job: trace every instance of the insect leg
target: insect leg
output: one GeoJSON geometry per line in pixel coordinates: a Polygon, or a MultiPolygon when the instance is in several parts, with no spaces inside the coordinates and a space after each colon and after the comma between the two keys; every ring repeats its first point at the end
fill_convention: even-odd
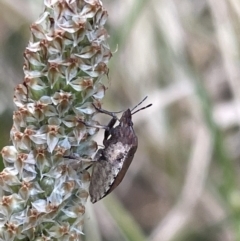
{"type": "Polygon", "coordinates": [[[121,121],[117,118],[116,113],[120,113],[124,111],[112,112],[99,108],[94,104],[92,104],[97,111],[101,113],[103,113],[112,117],[112,118],[108,124],[105,129],[103,144],[105,144],[106,141],[111,134],[111,130],[112,130],[117,120],[119,121],[121,121]]]}
{"type": "Polygon", "coordinates": [[[112,112],[99,108],[94,104],[92,104],[97,111],[101,113],[103,113],[112,117],[118,119],[116,115],[116,113],[120,113],[124,111],[112,112]]]}
{"type": "Polygon", "coordinates": [[[94,161],[95,162],[100,160],[103,156],[103,150],[105,149],[98,149],[97,153],[95,154],[93,162],[94,161]]]}
{"type": "Polygon", "coordinates": [[[113,117],[110,121],[107,126],[108,128],[105,129],[104,138],[103,143],[105,146],[105,141],[106,141],[111,133],[111,131],[117,120],[118,119],[113,117]]]}
{"type": "Polygon", "coordinates": [[[78,120],[78,122],[82,123],[87,127],[97,128],[104,129],[108,129],[109,127],[108,126],[93,124],[95,125],[89,124],[81,120],[78,120]]]}
{"type": "Polygon", "coordinates": [[[77,156],[75,156],[67,155],[62,157],[67,160],[68,160],[68,164],[75,170],[88,170],[93,164],[94,160],[86,158],[84,158],[77,156]]]}

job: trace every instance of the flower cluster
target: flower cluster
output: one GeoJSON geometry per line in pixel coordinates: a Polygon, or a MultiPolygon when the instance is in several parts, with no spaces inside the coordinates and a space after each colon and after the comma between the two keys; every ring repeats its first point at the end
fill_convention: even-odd
{"type": "Polygon", "coordinates": [[[102,82],[103,77],[108,73],[107,64],[112,55],[106,42],[108,36],[104,27],[107,17],[107,12],[103,8],[100,0],[44,0],[45,8],[43,13],[40,17],[31,27],[32,36],[24,55],[24,81],[15,88],[14,102],[17,108],[13,115],[13,126],[10,134],[13,145],[4,147],[1,152],[4,162],[5,168],[0,174],[0,240],[81,240],[83,217],[85,210],[85,204],[88,197],[88,189],[90,176],[86,169],[92,156],[97,151],[97,145],[93,138],[98,129],[89,126],[96,124],[94,117],[96,110],[94,106],[102,107],[100,101],[104,96],[106,88],[102,82]],[[85,126],[84,121],[90,125],[85,126]]]}

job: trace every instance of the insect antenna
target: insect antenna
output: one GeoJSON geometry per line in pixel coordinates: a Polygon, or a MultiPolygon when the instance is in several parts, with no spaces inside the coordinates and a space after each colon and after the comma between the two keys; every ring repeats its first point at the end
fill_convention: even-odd
{"type": "Polygon", "coordinates": [[[146,97],[143,97],[145,98],[136,105],[136,106],[131,109],[131,112],[144,102],[148,97],[147,95],[146,97]]]}
{"type": "Polygon", "coordinates": [[[141,110],[145,109],[153,105],[151,104],[150,104],[137,110],[133,112],[133,110],[134,110],[145,101],[148,97],[149,96],[147,96],[143,98],[143,100],[139,102],[136,106],[131,109],[131,113],[132,115],[140,111],[141,110]]]}
{"type": "Polygon", "coordinates": [[[130,114],[133,115],[138,112],[145,109],[150,107],[151,106],[153,105],[151,104],[148,105],[139,109],[132,113],[130,114]]]}

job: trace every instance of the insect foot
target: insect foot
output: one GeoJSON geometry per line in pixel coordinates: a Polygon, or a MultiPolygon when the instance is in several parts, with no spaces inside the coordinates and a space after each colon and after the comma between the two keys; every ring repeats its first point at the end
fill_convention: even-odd
{"type": "Polygon", "coordinates": [[[102,126],[105,130],[103,144],[104,144],[104,148],[99,149],[95,155],[89,189],[89,193],[91,198],[91,202],[94,203],[106,196],[110,193],[120,184],[124,177],[132,161],[138,146],[138,139],[135,133],[133,128],[132,115],[136,113],[141,110],[145,109],[151,106],[153,104],[150,104],[133,112],[147,97],[145,97],[139,104],[135,106],[132,110],[128,109],[124,112],[119,120],[116,116],[116,112],[111,112],[95,107],[99,112],[112,116],[112,118],[107,126],[102,126]],[[118,120],[119,124],[114,127],[114,126],[118,120]]]}

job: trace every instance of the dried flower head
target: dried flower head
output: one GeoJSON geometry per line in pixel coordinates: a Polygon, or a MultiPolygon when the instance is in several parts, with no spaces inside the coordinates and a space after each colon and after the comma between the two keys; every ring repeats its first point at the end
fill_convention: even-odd
{"type": "Polygon", "coordinates": [[[1,207],[0,240],[81,240],[83,217],[88,191],[90,176],[85,167],[97,149],[97,144],[92,138],[99,129],[86,127],[81,121],[97,124],[93,118],[96,112],[93,104],[100,107],[100,101],[104,96],[106,88],[101,80],[108,72],[107,64],[112,55],[105,40],[108,36],[104,27],[107,17],[107,13],[103,8],[100,0],[44,0],[45,10],[38,20],[31,27],[32,36],[24,55],[25,62],[23,68],[25,76],[24,81],[15,88],[14,102],[17,108],[13,115],[13,125],[10,134],[13,145],[4,147],[1,152],[4,162],[5,168],[0,174],[1,207]],[[78,160],[64,158],[67,156],[77,156],[78,160]]]}

